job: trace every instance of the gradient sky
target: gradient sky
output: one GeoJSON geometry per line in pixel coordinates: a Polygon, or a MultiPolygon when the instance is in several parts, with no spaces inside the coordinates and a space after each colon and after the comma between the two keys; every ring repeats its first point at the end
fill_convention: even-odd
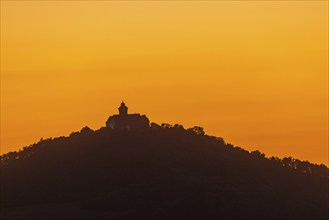
{"type": "Polygon", "coordinates": [[[112,1],[91,2],[87,1],[1,1],[1,153],[19,149],[44,138],[68,135],[86,125],[96,130],[104,125],[109,115],[116,114],[121,100],[125,101],[131,113],[139,112],[147,115],[151,121],[182,124],[186,127],[197,125],[204,127],[208,134],[222,137],[228,142],[249,150],[259,150],[269,156],[291,156],[304,160],[328,165],[328,1],[210,1],[206,2],[190,1],[126,1],[122,2],[112,1]]]}

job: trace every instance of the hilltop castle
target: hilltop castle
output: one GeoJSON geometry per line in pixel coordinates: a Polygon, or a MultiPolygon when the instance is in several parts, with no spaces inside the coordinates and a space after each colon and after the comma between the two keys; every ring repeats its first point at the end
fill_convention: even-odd
{"type": "Polygon", "coordinates": [[[125,104],[123,101],[118,109],[120,114],[110,116],[106,122],[106,127],[109,127],[113,129],[124,130],[141,130],[149,128],[149,120],[145,115],[135,114],[128,114],[128,108],[125,104]]]}

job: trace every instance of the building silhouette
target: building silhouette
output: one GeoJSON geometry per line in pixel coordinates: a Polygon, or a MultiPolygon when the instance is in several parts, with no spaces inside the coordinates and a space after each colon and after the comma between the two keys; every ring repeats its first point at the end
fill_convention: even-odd
{"type": "Polygon", "coordinates": [[[145,115],[137,114],[128,114],[128,108],[125,104],[123,101],[118,109],[120,114],[110,116],[106,122],[106,127],[109,127],[113,129],[120,130],[129,130],[127,131],[134,130],[143,130],[149,128],[149,120],[145,115]]]}

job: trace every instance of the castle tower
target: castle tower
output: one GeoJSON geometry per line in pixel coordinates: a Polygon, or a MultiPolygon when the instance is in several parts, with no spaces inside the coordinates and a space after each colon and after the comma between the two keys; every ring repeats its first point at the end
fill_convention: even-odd
{"type": "Polygon", "coordinates": [[[118,109],[120,114],[110,116],[106,122],[106,127],[107,127],[118,130],[124,130],[128,131],[135,130],[144,130],[149,128],[149,120],[145,115],[135,114],[128,114],[128,108],[125,104],[123,101],[118,109]]]}
{"type": "Polygon", "coordinates": [[[121,116],[126,115],[128,114],[128,108],[123,101],[122,102],[119,108],[118,107],[119,113],[119,115],[123,115],[121,116]]]}

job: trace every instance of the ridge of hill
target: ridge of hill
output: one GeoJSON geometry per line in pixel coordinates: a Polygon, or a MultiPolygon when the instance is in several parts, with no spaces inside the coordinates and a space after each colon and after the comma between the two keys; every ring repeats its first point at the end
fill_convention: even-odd
{"type": "Polygon", "coordinates": [[[206,135],[202,127],[196,127],[186,129],[181,125],[158,124],[152,123],[149,129],[139,130],[117,130],[106,127],[94,131],[87,127],[66,137],[43,139],[17,152],[10,152],[1,156],[1,208],[4,219],[154,219],[328,219],[328,169],[324,164],[318,165],[288,157],[281,159],[274,157],[268,158],[259,151],[250,152],[227,143],[221,138],[206,135]]]}

